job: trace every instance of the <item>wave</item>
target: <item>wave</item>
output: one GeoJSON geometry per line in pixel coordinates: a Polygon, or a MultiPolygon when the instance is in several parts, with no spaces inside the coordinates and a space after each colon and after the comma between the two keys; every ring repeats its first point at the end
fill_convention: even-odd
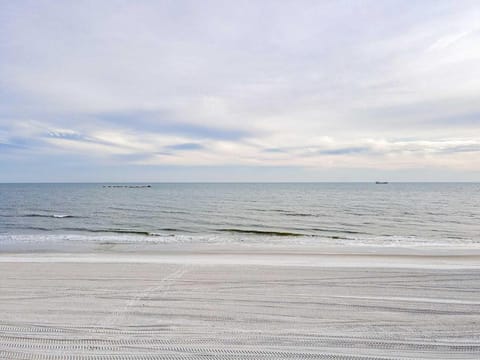
{"type": "Polygon", "coordinates": [[[319,228],[313,228],[309,230],[315,231],[331,233],[335,233],[352,234],[365,235],[369,235],[368,233],[364,232],[351,230],[343,229],[337,229],[319,228]]]}
{"type": "Polygon", "coordinates": [[[68,214],[56,213],[27,213],[23,214],[0,214],[0,217],[11,218],[56,218],[60,219],[67,218],[85,218],[85,216],[80,216],[68,214]]]}
{"type": "Polygon", "coordinates": [[[250,229],[246,230],[247,229],[227,228],[223,228],[221,229],[217,229],[217,231],[224,232],[236,233],[251,234],[259,235],[274,236],[306,236],[305,234],[289,232],[277,231],[267,231],[250,229]]]}
{"type": "MultiPolygon", "coordinates": [[[[125,229],[114,229],[110,228],[106,229],[99,229],[77,228],[62,228],[57,230],[68,231],[73,231],[93,233],[119,234],[136,235],[156,237],[173,236],[170,234],[168,234],[150,231],[145,230],[125,229]]],[[[158,231],[173,232],[178,232],[182,230],[180,230],[173,228],[163,228],[158,231]]]]}
{"type": "Polygon", "coordinates": [[[292,213],[294,212],[290,213],[286,212],[283,214],[286,216],[290,216],[307,217],[315,217],[318,215],[307,213],[292,213]]]}
{"type": "Polygon", "coordinates": [[[77,216],[62,214],[41,214],[33,213],[31,214],[27,214],[19,216],[22,217],[32,217],[49,218],[73,218],[77,216]]]}
{"type": "Polygon", "coordinates": [[[51,231],[51,229],[43,227],[29,226],[28,227],[24,227],[23,229],[28,230],[43,231],[47,232],[51,231]]]}
{"type": "Polygon", "coordinates": [[[53,228],[36,227],[30,226],[28,227],[24,227],[23,229],[49,232],[64,231],[80,232],[95,233],[108,233],[137,235],[150,236],[164,236],[167,234],[161,234],[153,232],[142,230],[120,229],[94,229],[75,227],[57,228],[53,228]]]}
{"type": "MultiPolygon", "coordinates": [[[[153,231],[138,229],[107,228],[101,229],[78,227],[45,228],[42,227],[27,227],[23,229],[46,231],[65,231],[94,233],[117,234],[125,234],[147,236],[169,236],[173,233],[191,233],[191,231],[176,229],[178,228],[166,228],[156,229],[153,231]]],[[[303,237],[314,237],[319,235],[298,232],[275,230],[262,230],[252,229],[230,228],[220,228],[214,230],[220,232],[245,234],[265,236],[303,237]]],[[[307,230],[318,231],[322,233],[331,233],[340,235],[345,234],[368,235],[362,232],[349,230],[317,228],[313,228],[311,229],[295,229],[298,230],[307,230]]],[[[332,235],[327,237],[335,239],[341,239],[344,237],[332,235]]]]}
{"type": "Polygon", "coordinates": [[[153,236],[158,236],[154,233],[152,233],[148,231],[143,230],[121,229],[99,229],[79,228],[63,228],[58,230],[69,231],[76,231],[94,233],[107,233],[128,234],[136,235],[153,236]]]}
{"type": "Polygon", "coordinates": [[[304,213],[281,209],[260,209],[252,208],[254,209],[249,209],[251,210],[259,212],[273,213],[277,213],[281,214],[285,216],[289,216],[308,217],[317,217],[318,215],[310,213],[304,213]]]}
{"type": "Polygon", "coordinates": [[[423,254],[426,249],[436,248],[441,249],[472,250],[480,251],[480,241],[473,239],[458,240],[448,239],[437,239],[397,236],[381,236],[348,238],[340,236],[316,236],[304,235],[286,232],[234,229],[223,229],[224,234],[160,234],[124,229],[108,229],[79,233],[56,233],[4,234],[0,233],[0,251],[26,251],[30,252],[41,251],[94,251],[111,250],[95,247],[99,245],[118,245],[133,246],[132,251],[143,249],[141,245],[186,244],[253,245],[268,246],[291,246],[295,248],[320,246],[320,248],[343,248],[347,249],[358,248],[374,248],[376,254],[383,249],[403,248],[412,251],[418,248],[423,254]],[[234,235],[234,233],[244,234],[245,236],[234,235]]]}

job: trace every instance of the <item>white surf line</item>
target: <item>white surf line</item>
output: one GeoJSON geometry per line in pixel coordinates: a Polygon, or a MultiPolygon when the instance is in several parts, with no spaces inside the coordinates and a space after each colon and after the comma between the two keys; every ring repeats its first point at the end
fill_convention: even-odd
{"type": "Polygon", "coordinates": [[[170,273],[163,278],[159,279],[160,284],[158,285],[152,286],[139,293],[138,295],[127,301],[122,309],[117,311],[112,312],[100,325],[102,328],[114,326],[118,324],[123,320],[124,322],[131,314],[133,308],[138,307],[141,301],[154,291],[162,290],[163,297],[165,296],[173,282],[181,278],[188,270],[188,265],[181,265],[178,269],[170,273]]]}

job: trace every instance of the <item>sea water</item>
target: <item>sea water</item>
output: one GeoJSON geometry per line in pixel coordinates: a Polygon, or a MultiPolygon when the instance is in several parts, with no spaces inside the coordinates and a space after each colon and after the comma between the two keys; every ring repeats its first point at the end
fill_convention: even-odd
{"type": "Polygon", "coordinates": [[[411,247],[433,246],[452,247],[480,247],[480,183],[392,183],[386,184],[364,183],[152,183],[150,187],[138,186],[147,184],[70,184],[0,184],[0,251],[39,249],[48,242],[50,250],[80,243],[117,244],[165,243],[254,244],[299,246],[304,245],[390,246],[411,247]]]}

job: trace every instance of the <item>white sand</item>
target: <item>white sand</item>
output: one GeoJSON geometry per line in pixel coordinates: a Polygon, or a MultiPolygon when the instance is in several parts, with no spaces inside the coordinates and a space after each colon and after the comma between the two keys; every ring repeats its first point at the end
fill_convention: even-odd
{"type": "Polygon", "coordinates": [[[480,359],[480,262],[477,256],[340,255],[310,252],[266,251],[251,249],[214,251],[210,249],[203,251],[171,251],[162,253],[42,254],[0,254],[0,359],[303,359],[480,359]]]}

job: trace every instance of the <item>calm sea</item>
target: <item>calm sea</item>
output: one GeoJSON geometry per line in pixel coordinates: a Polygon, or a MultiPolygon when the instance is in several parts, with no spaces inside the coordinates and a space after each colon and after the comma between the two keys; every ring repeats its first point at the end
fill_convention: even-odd
{"type": "Polygon", "coordinates": [[[480,246],[480,183],[393,183],[382,185],[371,183],[348,183],[216,184],[172,184],[162,183],[144,187],[107,187],[114,184],[0,184],[0,250],[16,248],[34,249],[44,242],[60,247],[70,243],[140,243],[145,242],[168,243],[224,243],[313,245],[318,244],[394,246],[480,246]]]}

